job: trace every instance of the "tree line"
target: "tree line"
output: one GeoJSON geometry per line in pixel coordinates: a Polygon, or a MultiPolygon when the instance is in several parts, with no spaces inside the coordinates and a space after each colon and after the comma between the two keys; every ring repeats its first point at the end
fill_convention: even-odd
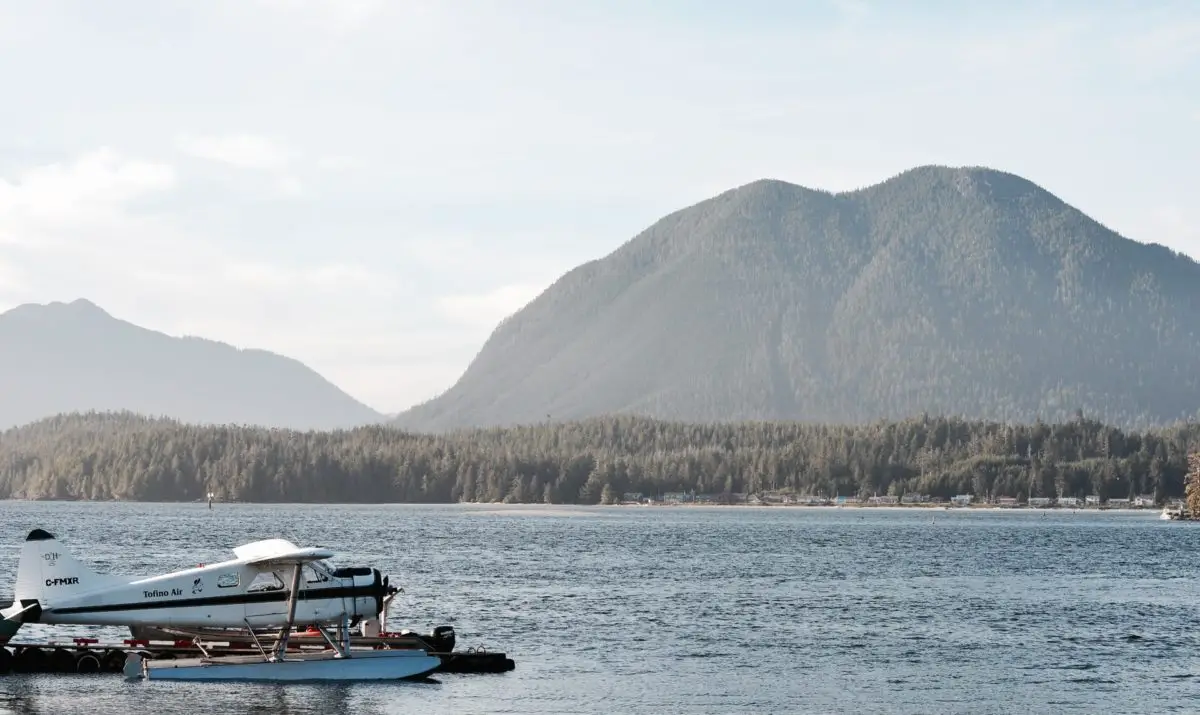
{"type": "Polygon", "coordinates": [[[983,496],[1040,497],[1100,495],[1102,499],[1152,494],[1159,500],[1184,496],[1188,453],[1200,446],[1200,426],[1188,424],[1144,432],[1126,431],[1081,416],[1063,423],[1008,424],[929,416],[863,425],[821,425],[786,422],[690,424],[625,416],[431,435],[378,426],[331,432],[308,432],[241,426],[202,426],[123,413],[66,414],[0,433],[0,498],[173,501],[201,500],[211,492],[220,500],[266,502],[535,502],[593,504],[618,499],[622,493],[641,492],[647,496],[691,490],[701,494],[752,494],[779,490],[804,495],[899,495],[914,492],[943,497],[967,493],[983,496]]]}

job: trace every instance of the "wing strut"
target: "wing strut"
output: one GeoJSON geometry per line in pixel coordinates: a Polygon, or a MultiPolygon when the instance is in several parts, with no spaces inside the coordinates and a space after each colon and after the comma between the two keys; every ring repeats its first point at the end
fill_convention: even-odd
{"type": "Polygon", "coordinates": [[[244,619],[249,633],[260,653],[263,656],[264,660],[270,662],[271,658],[267,656],[266,652],[258,638],[254,630],[254,628],[250,623],[248,619],[244,619]]]}
{"type": "Polygon", "coordinates": [[[280,634],[276,659],[282,661],[286,654],[289,636],[293,628],[294,624],[302,566],[302,562],[298,562],[293,565],[291,582],[287,605],[287,611],[286,622],[280,634]]]}

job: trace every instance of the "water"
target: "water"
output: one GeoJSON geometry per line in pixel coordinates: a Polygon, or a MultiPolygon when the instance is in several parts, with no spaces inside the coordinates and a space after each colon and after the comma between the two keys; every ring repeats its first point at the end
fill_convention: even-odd
{"type": "MultiPolygon", "coordinates": [[[[1196,631],[1200,592],[1200,527],[1158,520],[1156,513],[1070,513],[774,508],[576,508],[463,506],[332,506],[196,505],[0,502],[0,594],[11,594],[18,550],[29,529],[44,527],[97,569],[140,575],[229,558],[233,545],[274,535],[339,551],[338,564],[376,564],[406,589],[393,607],[390,626],[425,631],[444,623],[456,626],[460,648],[479,645],[509,653],[518,669],[501,675],[439,675],[437,684],[294,686],[125,682],[120,676],[0,676],[0,713],[142,712],[152,700],[155,715],[197,712],[360,713],[972,713],[1129,713],[1194,712],[1200,699],[1200,637],[1196,631]]],[[[26,626],[19,637],[77,634],[82,630],[26,626]]]]}

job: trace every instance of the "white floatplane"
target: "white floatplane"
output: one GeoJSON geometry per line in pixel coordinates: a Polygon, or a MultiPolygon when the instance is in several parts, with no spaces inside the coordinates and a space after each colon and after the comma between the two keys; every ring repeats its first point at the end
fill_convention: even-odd
{"type": "Polygon", "coordinates": [[[108,625],[150,628],[191,635],[203,654],[202,634],[228,629],[244,629],[259,649],[259,656],[149,660],[131,651],[125,670],[127,676],[158,680],[269,680],[273,681],[348,680],[388,680],[424,677],[441,665],[440,659],[421,649],[350,650],[350,629],[357,621],[384,618],[387,603],[398,591],[378,569],[363,567],[332,569],[321,562],[334,554],[322,548],[301,548],[283,539],[262,540],[237,547],[232,560],[145,578],[131,578],[98,574],[70,555],[50,533],[36,528],[29,533],[21,552],[12,607],[0,612],[0,642],[6,641],[24,623],[108,625]],[[289,637],[296,624],[315,625],[328,647],[324,651],[300,653],[288,649],[289,637]],[[330,637],[323,625],[337,625],[337,637],[330,637]],[[266,629],[276,630],[273,638],[258,637],[266,629]]]}

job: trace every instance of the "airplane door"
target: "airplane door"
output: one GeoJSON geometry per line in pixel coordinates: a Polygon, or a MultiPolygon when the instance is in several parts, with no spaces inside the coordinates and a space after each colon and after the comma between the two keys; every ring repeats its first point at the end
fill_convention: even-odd
{"type": "Polygon", "coordinates": [[[287,600],[287,588],[283,579],[284,573],[277,571],[260,571],[254,578],[246,590],[247,602],[245,608],[245,617],[255,627],[282,626],[286,620],[287,600]]]}
{"type": "MultiPolygon", "coordinates": [[[[259,572],[247,589],[246,618],[256,626],[281,626],[286,621],[287,609],[287,587],[292,576],[289,566],[287,571],[280,570],[259,572]],[[269,619],[265,624],[261,619],[269,619]]],[[[306,592],[329,586],[330,579],[328,575],[306,564],[301,570],[300,595],[296,610],[296,625],[301,627],[311,621],[321,621],[337,615],[342,611],[327,598],[306,599],[306,592]]]]}
{"type": "Polygon", "coordinates": [[[321,589],[327,589],[330,585],[330,578],[327,572],[321,568],[315,568],[313,564],[305,564],[301,571],[301,592],[303,600],[298,603],[297,612],[297,618],[305,617],[315,621],[322,622],[335,615],[333,606],[337,604],[330,599],[327,593],[321,593],[321,589]],[[306,591],[312,594],[312,598],[303,598],[306,591]]]}

